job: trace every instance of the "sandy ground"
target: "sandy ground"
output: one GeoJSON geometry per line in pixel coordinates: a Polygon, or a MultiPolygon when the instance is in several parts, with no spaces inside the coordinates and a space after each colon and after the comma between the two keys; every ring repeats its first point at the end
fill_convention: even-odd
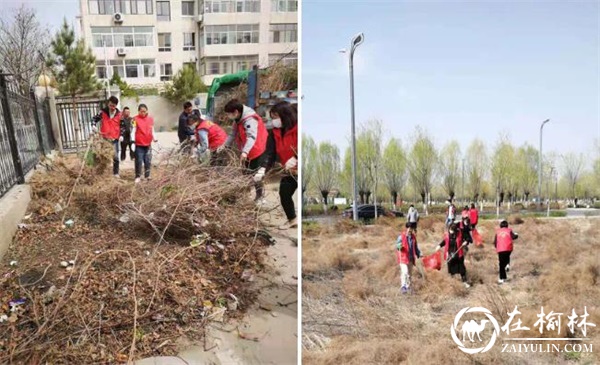
{"type": "MultiPolygon", "coordinates": [[[[190,365],[277,364],[297,364],[298,322],[297,297],[298,273],[297,229],[281,231],[276,228],[285,221],[285,216],[279,204],[278,181],[268,181],[266,188],[266,203],[260,219],[266,224],[277,242],[268,249],[272,270],[256,277],[254,283],[260,290],[258,301],[247,313],[243,320],[224,324],[211,324],[206,342],[206,352],[204,343],[199,344],[181,341],[181,351],[178,357],[149,358],[135,363],[139,365],[167,364],[171,365],[186,364],[190,365]],[[253,339],[241,339],[240,333],[247,337],[253,339]]],[[[158,141],[153,148],[155,162],[162,160],[167,152],[178,143],[177,134],[173,132],[156,133],[158,141]]],[[[123,169],[133,169],[133,161],[126,160],[121,165],[123,169]]]]}

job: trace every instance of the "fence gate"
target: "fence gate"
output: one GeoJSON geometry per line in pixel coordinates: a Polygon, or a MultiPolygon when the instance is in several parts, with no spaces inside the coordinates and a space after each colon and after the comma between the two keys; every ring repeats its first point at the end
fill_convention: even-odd
{"type": "Polygon", "coordinates": [[[56,98],[56,105],[60,129],[60,134],[62,138],[63,149],[67,151],[76,149],[78,143],[80,147],[85,148],[89,137],[91,133],[91,128],[92,118],[100,111],[101,107],[104,103],[104,100],[76,100],[75,104],[79,127],[79,131],[76,131],[73,111],[74,105],[70,98],[56,98]]]}

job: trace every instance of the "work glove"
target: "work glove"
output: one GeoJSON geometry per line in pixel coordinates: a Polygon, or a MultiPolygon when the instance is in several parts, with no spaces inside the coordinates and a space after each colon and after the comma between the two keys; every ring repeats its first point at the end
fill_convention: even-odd
{"type": "Polygon", "coordinates": [[[190,139],[191,142],[196,142],[196,137],[195,136],[191,136],[190,139]]]}
{"type": "Polygon", "coordinates": [[[442,247],[441,246],[437,246],[437,247],[435,251],[436,253],[440,251],[442,247]]]}
{"type": "Polygon", "coordinates": [[[243,162],[247,160],[248,158],[248,154],[244,152],[242,152],[240,156],[240,161],[243,162]]]}
{"type": "Polygon", "coordinates": [[[262,168],[259,168],[257,173],[254,175],[253,180],[258,183],[262,181],[265,175],[266,170],[264,167],[260,167],[262,168]]]}
{"type": "Polygon", "coordinates": [[[131,145],[131,149],[134,153],[136,148],[136,147],[135,143],[132,143],[131,145]]]}
{"type": "Polygon", "coordinates": [[[298,162],[296,158],[295,157],[291,157],[293,158],[288,159],[286,163],[285,164],[285,170],[290,170],[296,167],[298,162]]]}
{"type": "Polygon", "coordinates": [[[95,134],[97,133],[97,128],[94,124],[92,127],[92,133],[95,134]]]}
{"type": "Polygon", "coordinates": [[[119,137],[119,142],[123,142],[124,141],[124,137],[122,136],[119,137]]]}
{"type": "Polygon", "coordinates": [[[222,153],[220,152],[224,151],[225,147],[225,144],[224,144],[220,146],[216,149],[216,153],[222,153]]]}
{"type": "Polygon", "coordinates": [[[401,240],[397,240],[396,245],[396,249],[399,251],[403,250],[402,249],[402,242],[401,240]]]}

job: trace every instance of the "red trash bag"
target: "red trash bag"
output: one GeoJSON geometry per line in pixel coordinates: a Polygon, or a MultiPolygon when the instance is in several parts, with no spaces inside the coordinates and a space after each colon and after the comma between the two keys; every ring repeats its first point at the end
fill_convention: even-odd
{"type": "Polygon", "coordinates": [[[472,232],[472,236],[474,243],[478,246],[482,246],[483,244],[483,240],[477,229],[473,229],[472,232]]]}
{"type": "Polygon", "coordinates": [[[442,264],[441,252],[437,252],[430,255],[426,256],[422,258],[423,266],[427,269],[437,270],[441,270],[442,264]]]}

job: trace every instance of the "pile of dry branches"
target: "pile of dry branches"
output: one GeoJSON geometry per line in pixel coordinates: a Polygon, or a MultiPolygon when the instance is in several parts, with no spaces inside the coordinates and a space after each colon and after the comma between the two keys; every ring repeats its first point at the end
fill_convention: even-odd
{"type": "Polygon", "coordinates": [[[256,296],[248,282],[255,273],[264,269],[265,237],[257,218],[258,213],[248,193],[253,181],[238,167],[203,167],[183,157],[169,159],[152,172],[153,179],[136,185],[131,181],[117,179],[97,174],[94,168],[80,168],[81,162],[60,160],[46,166],[48,171],[32,178],[32,215],[21,228],[3,264],[9,271],[0,278],[0,315],[6,314],[8,319],[0,323],[0,363],[118,363],[154,355],[171,355],[177,353],[176,339],[182,336],[201,340],[207,322],[235,316],[250,305],[256,296]],[[17,262],[13,267],[6,264],[13,260],[17,262]]]}

